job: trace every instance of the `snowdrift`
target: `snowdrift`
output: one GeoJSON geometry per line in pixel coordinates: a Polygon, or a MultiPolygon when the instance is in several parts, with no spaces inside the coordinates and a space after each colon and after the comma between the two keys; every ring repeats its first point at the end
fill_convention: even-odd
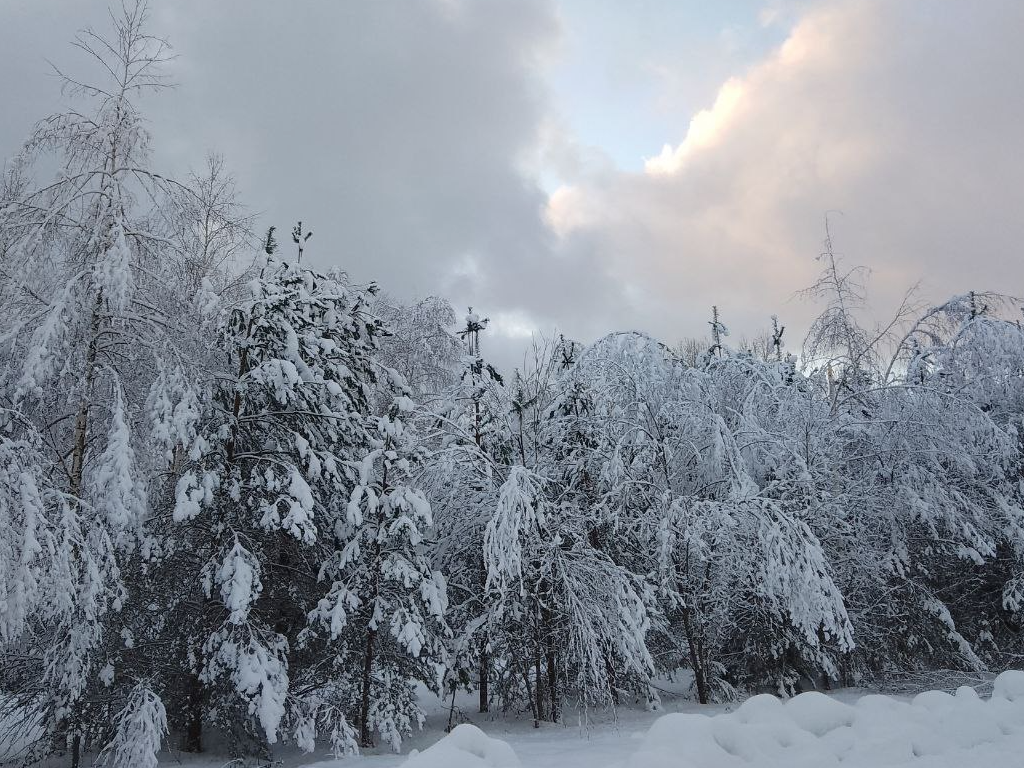
{"type": "MultiPolygon", "coordinates": [[[[1024,672],[1012,671],[998,676],[990,699],[982,700],[972,688],[962,687],[953,695],[937,691],[922,693],[909,702],[880,695],[866,695],[850,706],[818,692],[804,693],[786,701],[765,694],[752,697],[733,712],[711,716],[696,714],[668,714],[656,720],[625,768],[878,768],[882,766],[911,766],[915,768],[947,768],[951,766],[986,766],[990,768],[1015,768],[1024,765],[1024,672]]],[[[520,763],[509,744],[489,737],[473,725],[461,725],[449,735],[422,753],[412,755],[403,765],[407,768],[520,768],[520,763]]]]}
{"type": "Polygon", "coordinates": [[[988,766],[1006,768],[1024,765],[1024,671],[1003,673],[997,678],[991,698],[983,701],[972,688],[962,687],[953,695],[937,691],[926,692],[907,702],[880,695],[866,695],[850,706],[817,692],[803,693],[785,702],[769,695],[758,695],[746,701],[734,712],[711,717],[694,714],[670,714],[656,721],[629,763],[629,768],[738,768],[746,765],[761,768],[867,768],[912,765],[916,768],[936,768],[940,766],[988,766]]]}
{"type": "Polygon", "coordinates": [[[403,768],[521,768],[520,762],[512,749],[506,742],[489,737],[477,727],[470,724],[460,724],[450,734],[422,752],[413,755],[403,764],[403,768]]]}

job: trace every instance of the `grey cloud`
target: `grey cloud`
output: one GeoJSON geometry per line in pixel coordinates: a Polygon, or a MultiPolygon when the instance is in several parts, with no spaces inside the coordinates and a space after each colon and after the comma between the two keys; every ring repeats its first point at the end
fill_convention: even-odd
{"type": "MultiPolygon", "coordinates": [[[[210,150],[222,152],[239,179],[247,203],[285,231],[299,218],[315,233],[306,252],[315,264],[339,264],[359,280],[377,279],[390,291],[405,297],[439,292],[463,306],[469,302],[492,314],[523,314],[546,326],[580,314],[591,300],[614,302],[615,291],[599,270],[588,269],[556,251],[556,240],[543,220],[547,196],[529,165],[550,107],[544,80],[544,61],[558,46],[560,27],[552,4],[543,0],[428,0],[424,2],[298,3],[182,0],[150,3],[154,32],[169,38],[178,56],[170,71],[179,88],[146,100],[145,111],[152,121],[158,164],[181,176],[210,150]],[[586,288],[586,297],[574,304],[578,284],[586,288]]],[[[9,24],[1,25],[0,70],[10,116],[0,126],[0,152],[13,151],[32,122],[55,107],[55,82],[44,77],[44,54],[76,67],[77,56],[66,44],[76,29],[90,22],[102,29],[106,10],[101,2],[33,4],[3,0],[9,24]]]]}

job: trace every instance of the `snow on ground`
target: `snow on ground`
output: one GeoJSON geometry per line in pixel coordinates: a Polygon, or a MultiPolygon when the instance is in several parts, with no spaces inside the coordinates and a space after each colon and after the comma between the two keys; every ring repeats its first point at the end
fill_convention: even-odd
{"type": "Polygon", "coordinates": [[[735,712],[712,717],[688,714],[667,715],[656,722],[627,763],[628,768],[677,768],[690,765],[705,768],[728,768],[751,765],[760,768],[873,768],[877,766],[913,766],[919,768],[974,765],[1013,768],[1024,764],[1024,672],[1007,672],[998,678],[991,698],[983,701],[972,688],[962,687],[953,695],[938,691],[923,692],[908,702],[880,695],[865,695],[850,706],[817,692],[804,693],[784,702],[772,696],[760,695],[747,700],[735,712]]]}
{"type": "MultiPolygon", "coordinates": [[[[953,694],[932,690],[910,698],[844,691],[835,694],[805,693],[785,701],[769,695],[753,696],[740,704],[703,706],[666,695],[665,712],[647,712],[638,706],[571,714],[564,725],[533,728],[530,718],[476,715],[446,736],[442,735],[449,713],[435,698],[425,729],[407,742],[401,756],[382,749],[339,760],[290,752],[277,754],[273,765],[289,768],[592,768],[922,768],[1021,768],[1024,764],[1024,672],[1003,672],[996,680],[990,697],[981,698],[972,688],[962,687],[953,694]]],[[[161,764],[200,768],[243,765],[212,754],[193,756],[174,751],[163,756],[161,764]]]]}
{"type": "Polygon", "coordinates": [[[404,765],[410,768],[716,768],[876,768],[883,766],[922,768],[981,766],[988,768],[1018,768],[1024,764],[1024,672],[1005,672],[997,678],[991,697],[983,700],[972,688],[962,687],[953,694],[932,690],[908,700],[879,695],[863,695],[850,703],[813,691],[784,701],[769,695],[753,696],[733,710],[711,714],[678,712],[661,715],[647,731],[629,731],[629,718],[589,729],[548,727],[531,732],[494,722],[488,733],[472,725],[463,725],[430,747],[401,761],[373,756],[318,763],[318,768],[381,768],[385,765],[404,765]]]}

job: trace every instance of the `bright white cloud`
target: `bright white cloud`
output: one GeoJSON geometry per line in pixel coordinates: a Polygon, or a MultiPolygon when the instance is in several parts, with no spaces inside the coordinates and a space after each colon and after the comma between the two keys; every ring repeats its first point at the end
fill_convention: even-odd
{"type": "Polygon", "coordinates": [[[688,157],[694,153],[714,146],[735,114],[743,96],[745,88],[744,81],[738,78],[731,78],[720,88],[713,107],[699,112],[691,120],[685,139],[675,149],[666,143],[660,154],[645,161],[644,170],[650,174],[670,174],[680,172],[688,157]]]}
{"type": "Polygon", "coordinates": [[[893,303],[906,287],[923,277],[925,291],[934,298],[976,287],[1024,293],[1024,271],[1017,252],[1024,232],[1024,102],[1017,85],[1024,76],[1024,51],[1016,39],[1024,24],[1024,4],[994,1],[982,4],[886,2],[879,0],[841,0],[818,4],[801,15],[784,44],[766,60],[723,84],[713,105],[693,118],[681,141],[648,161],[644,172],[599,173],[558,190],[549,201],[547,217],[561,237],[560,248],[601,265],[632,298],[629,315],[609,318],[609,325],[638,325],[668,339],[701,334],[711,304],[718,304],[727,322],[740,332],[761,329],[775,312],[793,328],[805,323],[814,309],[789,299],[812,280],[826,211],[842,210],[835,220],[838,245],[850,260],[871,266],[877,311],[893,303]]]}

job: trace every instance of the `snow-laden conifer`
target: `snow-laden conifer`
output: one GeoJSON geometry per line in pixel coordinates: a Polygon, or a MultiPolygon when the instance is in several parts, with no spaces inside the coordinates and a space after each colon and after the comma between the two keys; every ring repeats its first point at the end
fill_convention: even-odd
{"type": "Polygon", "coordinates": [[[143,682],[132,689],[121,711],[115,716],[113,737],[102,750],[97,763],[111,768],[156,768],[159,763],[158,756],[168,729],[165,708],[160,698],[143,682]]]}
{"type": "MultiPolygon", "coordinates": [[[[189,673],[204,690],[196,717],[215,712],[217,723],[239,732],[238,738],[276,743],[290,704],[291,663],[297,639],[315,602],[321,559],[339,524],[339,504],[359,479],[352,463],[364,452],[368,437],[365,424],[377,371],[371,360],[380,326],[366,314],[366,298],[340,274],[321,274],[270,258],[250,286],[250,296],[227,316],[220,341],[230,366],[213,381],[196,436],[188,444],[174,492],[173,517],[188,548],[203,552],[204,561],[193,560],[201,588],[200,609],[189,629],[189,673]]],[[[288,721],[309,721],[309,716],[297,711],[288,721]]],[[[293,699],[297,708],[311,708],[310,700],[293,699]]]]}
{"type": "Polygon", "coordinates": [[[429,503],[413,479],[425,456],[416,436],[403,421],[413,406],[408,398],[400,395],[387,414],[374,418],[369,451],[353,464],[356,480],[342,518],[335,521],[333,541],[338,550],[322,566],[321,575],[330,587],[310,616],[317,631],[328,635],[332,675],[345,681],[351,693],[351,707],[361,746],[372,746],[374,732],[397,752],[404,737],[422,725],[424,714],[417,703],[412,680],[420,680],[438,691],[444,660],[447,600],[444,576],[432,569],[425,553],[433,523],[429,503]]]}

